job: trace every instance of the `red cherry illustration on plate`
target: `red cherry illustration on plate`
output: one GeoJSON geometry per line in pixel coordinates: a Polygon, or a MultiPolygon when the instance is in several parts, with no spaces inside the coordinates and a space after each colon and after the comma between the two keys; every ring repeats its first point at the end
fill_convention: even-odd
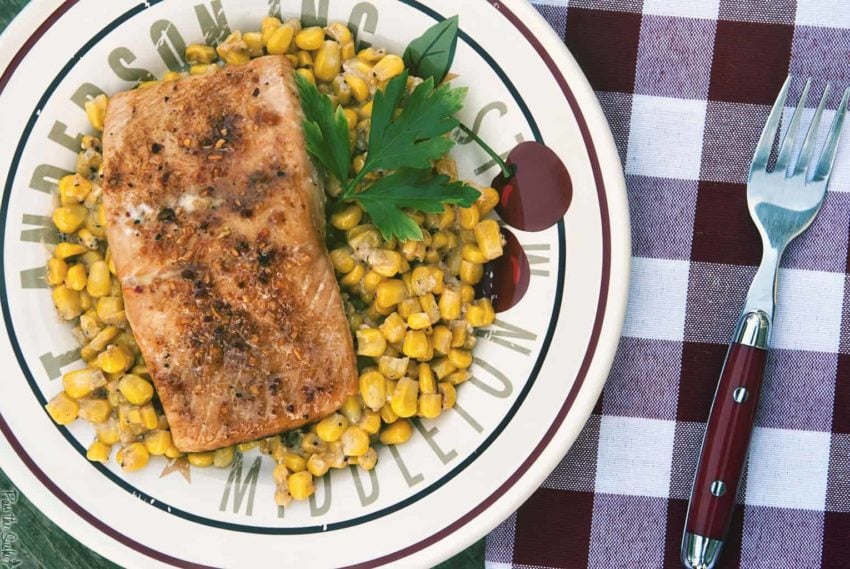
{"type": "Polygon", "coordinates": [[[516,305],[524,296],[528,290],[530,279],[530,266],[526,255],[516,236],[506,228],[502,228],[502,234],[505,240],[502,256],[486,264],[484,268],[484,275],[476,288],[477,296],[489,298],[493,304],[496,313],[504,312],[516,305]]]}
{"type": "Polygon", "coordinates": [[[554,225],[563,218],[570,205],[572,198],[572,186],[571,179],[562,161],[551,149],[537,142],[523,142],[514,148],[510,153],[507,160],[507,167],[511,174],[508,178],[502,171],[493,181],[492,186],[500,192],[500,201],[497,207],[497,211],[504,221],[512,227],[529,232],[543,231],[554,225]]]}
{"type": "MultiPolygon", "coordinates": [[[[548,229],[560,221],[568,210],[572,200],[572,182],[566,167],[555,152],[539,142],[524,142],[516,146],[509,154],[506,162],[473,131],[461,123],[459,128],[481,147],[499,166],[501,171],[494,179],[491,185],[499,192],[501,198],[495,210],[507,225],[528,232],[538,232],[548,229]]],[[[496,312],[503,312],[516,305],[527,294],[530,278],[530,270],[528,260],[516,236],[504,227],[502,233],[506,241],[503,256],[485,265],[483,278],[477,286],[478,295],[490,298],[496,312]]]]}

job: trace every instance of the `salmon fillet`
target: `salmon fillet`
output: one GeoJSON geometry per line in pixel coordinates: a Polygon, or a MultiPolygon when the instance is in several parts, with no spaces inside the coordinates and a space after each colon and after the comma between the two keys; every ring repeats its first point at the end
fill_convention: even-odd
{"type": "Polygon", "coordinates": [[[104,128],[103,194],[111,256],[124,293],[126,314],[154,382],[169,423],[174,443],[182,451],[205,451],[264,437],[311,422],[336,410],[357,388],[356,358],[341,296],[323,240],[324,216],[322,191],[306,151],[301,126],[302,115],[289,61],[283,56],[266,56],[244,65],[118,94],[110,100],[104,128]]]}

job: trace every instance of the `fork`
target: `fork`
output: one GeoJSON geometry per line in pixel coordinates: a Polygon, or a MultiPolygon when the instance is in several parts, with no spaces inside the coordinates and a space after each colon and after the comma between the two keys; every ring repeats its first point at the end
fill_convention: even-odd
{"type": "Polygon", "coordinates": [[[845,90],[820,155],[813,160],[818,128],[829,91],[829,83],[825,88],[796,161],[792,164],[797,132],[811,83],[807,81],[779,149],[774,169],[767,169],[792,77],[788,76],[770,113],[755,151],[748,175],[747,200],[749,213],[761,237],[763,248],[762,260],[751,285],[730,343],[710,413],[690,499],[681,549],[682,562],[688,569],[711,569],[715,567],[730,525],[753,427],[773,320],[776,298],[778,265],[786,246],[811,225],[824,200],[844,121],[850,90],[845,90]]]}

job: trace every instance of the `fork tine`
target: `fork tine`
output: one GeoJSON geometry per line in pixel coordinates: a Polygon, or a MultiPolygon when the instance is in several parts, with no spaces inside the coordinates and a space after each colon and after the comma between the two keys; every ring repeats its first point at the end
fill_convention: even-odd
{"type": "Polygon", "coordinates": [[[750,169],[750,177],[755,172],[759,170],[765,170],[776,134],[792,77],[790,74],[786,79],[774,104],[769,115],[767,122],[763,130],[754,154],[750,169]]]}
{"type": "Polygon", "coordinates": [[[846,113],[848,101],[850,98],[850,88],[847,88],[844,93],[831,126],[819,160],[813,176],[813,180],[827,180],[831,172],[832,167],[836,154],[843,124],[846,113]]]}
{"type": "Polygon", "coordinates": [[[814,114],[805,139],[803,143],[800,155],[794,170],[793,175],[805,174],[808,168],[812,153],[814,149],[819,125],[830,89],[830,84],[827,83],[817,108],[814,114]]]}
{"type": "Polygon", "coordinates": [[[811,79],[807,79],[804,88],[787,129],[779,151],[774,171],[778,172],[785,173],[791,160],[791,156],[793,152],[798,128],[805,106],[811,85],[811,79]]]}

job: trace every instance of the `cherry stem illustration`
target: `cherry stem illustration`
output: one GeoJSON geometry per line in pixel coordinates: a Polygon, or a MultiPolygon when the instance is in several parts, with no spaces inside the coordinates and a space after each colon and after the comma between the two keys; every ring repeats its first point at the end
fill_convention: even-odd
{"type": "Polygon", "coordinates": [[[482,148],[499,166],[502,172],[503,177],[507,179],[513,176],[513,171],[506,163],[497,152],[496,152],[486,143],[471,129],[462,123],[458,122],[458,127],[482,148]]]}

